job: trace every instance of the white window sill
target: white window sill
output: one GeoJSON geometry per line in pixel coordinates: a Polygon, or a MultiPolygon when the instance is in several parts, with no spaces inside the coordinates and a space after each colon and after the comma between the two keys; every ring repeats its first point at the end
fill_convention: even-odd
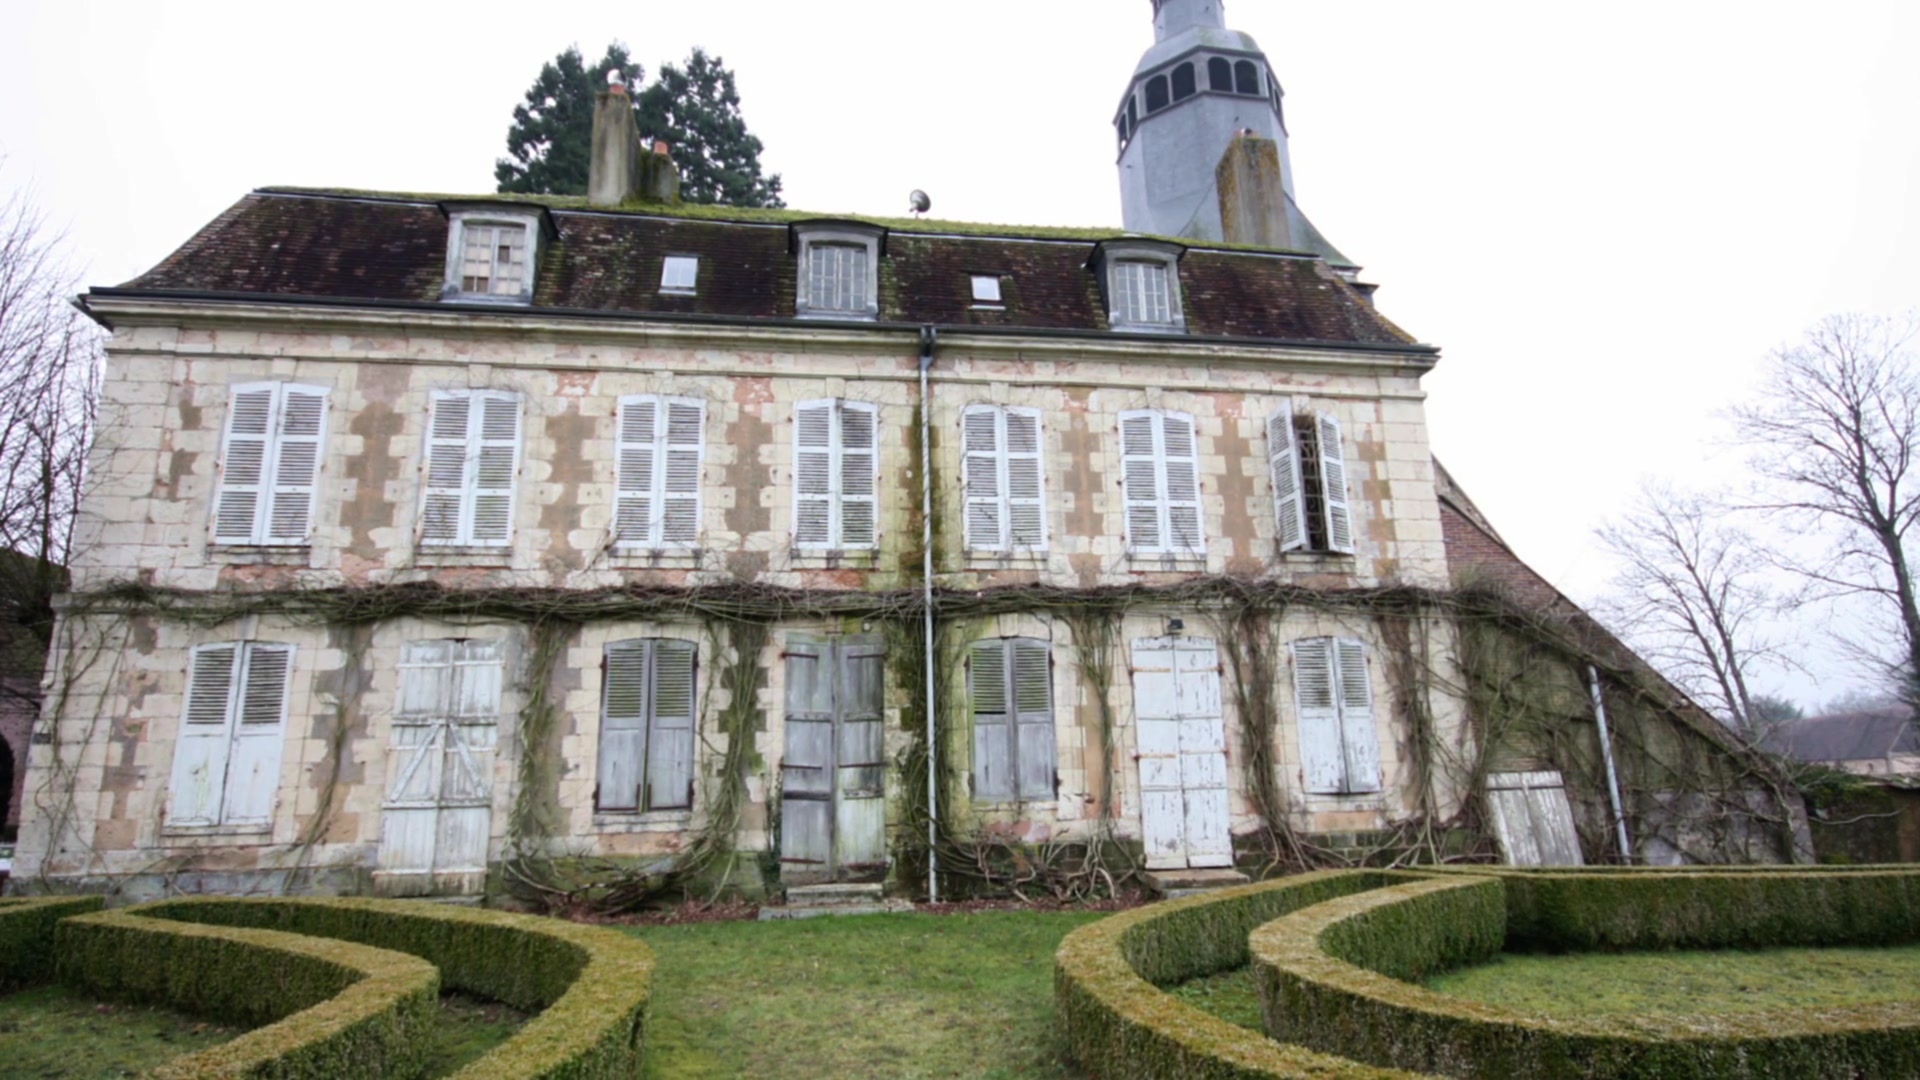
{"type": "Polygon", "coordinates": [[[531,307],[531,295],[503,296],[484,294],[467,294],[456,291],[444,292],[441,298],[442,302],[495,307],[531,307]]]}
{"type": "Polygon", "coordinates": [[[698,569],[701,565],[701,550],[696,548],[650,548],[628,547],[613,549],[608,557],[608,566],[618,569],[698,569]]]}
{"type": "Polygon", "coordinates": [[[310,559],[311,547],[305,543],[294,545],[242,545],[229,543],[208,545],[207,553],[210,558],[217,557],[222,561],[235,565],[306,565],[310,559]]]}
{"type": "Polygon", "coordinates": [[[496,547],[422,546],[416,548],[414,563],[419,566],[438,567],[488,567],[509,568],[513,560],[513,548],[506,546],[496,547]]]}
{"type": "Polygon", "coordinates": [[[791,549],[789,559],[790,567],[796,569],[844,569],[871,570],[877,567],[880,555],[876,549],[824,550],[802,549],[791,549]]]}
{"type": "Polygon", "coordinates": [[[1183,335],[1187,332],[1184,324],[1162,323],[1111,322],[1110,329],[1116,332],[1183,335]]]}
{"type": "Polygon", "coordinates": [[[805,320],[837,321],[846,322],[877,322],[877,311],[856,312],[850,311],[826,311],[804,310],[796,313],[797,318],[805,320]]]}
{"type": "Polygon", "coordinates": [[[1009,552],[988,550],[968,549],[965,553],[965,562],[968,568],[983,569],[1016,568],[1045,568],[1049,561],[1049,553],[1043,549],[1020,549],[1009,552]]]}
{"type": "Polygon", "coordinates": [[[1308,799],[1311,809],[1318,810],[1361,811],[1378,811],[1384,813],[1387,809],[1386,800],[1382,792],[1357,792],[1353,793],[1308,793],[1308,799]]]}
{"type": "Polygon", "coordinates": [[[163,827],[161,835],[162,846],[194,846],[197,841],[224,841],[234,839],[270,839],[272,832],[271,824],[239,826],[218,825],[214,826],[178,826],[170,825],[163,827]]]}
{"type": "Polygon", "coordinates": [[[660,810],[643,813],[614,811],[596,811],[593,817],[593,826],[597,831],[607,833],[635,833],[682,832],[691,826],[692,810],[660,810]]]}
{"type": "Polygon", "coordinates": [[[1180,572],[1203,571],[1207,569],[1208,559],[1204,553],[1179,554],[1128,551],[1127,557],[1130,569],[1136,571],[1153,571],[1180,572]]]}

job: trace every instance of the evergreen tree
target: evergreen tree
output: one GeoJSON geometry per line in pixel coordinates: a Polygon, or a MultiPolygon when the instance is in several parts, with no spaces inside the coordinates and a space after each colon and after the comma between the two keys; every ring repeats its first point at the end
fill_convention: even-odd
{"type": "Polygon", "coordinates": [[[583,195],[587,192],[593,114],[597,95],[608,87],[608,72],[619,70],[630,95],[638,95],[644,72],[641,66],[631,62],[627,48],[616,41],[608,46],[605,57],[588,69],[576,44],[545,65],[520,106],[514,107],[514,121],[507,137],[509,157],[496,160],[497,191],[504,193],[583,195]]]}
{"type": "Polygon", "coordinates": [[[741,115],[735,76],[720,59],[695,46],[683,67],[663,63],[656,82],[642,93],[638,101],[640,129],[648,135],[667,142],[682,176],[682,197],[690,202],[752,207],[783,207],[780,175],[762,176],[759,157],[764,144],[749,132],[741,115]]]}

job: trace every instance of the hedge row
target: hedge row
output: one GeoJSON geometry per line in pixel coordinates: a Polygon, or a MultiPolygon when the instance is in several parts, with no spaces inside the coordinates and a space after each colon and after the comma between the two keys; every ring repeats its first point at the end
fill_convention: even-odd
{"type": "Polygon", "coordinates": [[[1615,948],[1764,944],[1740,926],[1752,918],[1801,945],[1883,943],[1914,939],[1898,930],[1912,912],[1886,913],[1875,905],[1910,904],[1911,870],[1901,873],[1691,873],[1450,875],[1337,900],[1295,913],[1257,930],[1250,943],[1268,1030],[1327,1053],[1381,1065],[1460,1076],[1734,1078],[1910,1077],[1920,1075],[1920,1004],[1889,1004],[1813,1013],[1785,1011],[1723,1016],[1654,1015],[1557,1019],[1512,1012],[1427,991],[1388,974],[1413,978],[1483,952],[1501,913],[1491,898],[1506,893],[1510,928],[1524,916],[1539,940],[1566,944],[1583,938],[1577,919],[1599,917],[1606,929],[1588,937],[1615,948]],[[1792,928],[1784,913],[1801,902],[1809,905],[1805,928],[1792,928]],[[1845,925],[1848,918],[1866,919],[1864,930],[1845,925]]]}
{"type": "Polygon", "coordinates": [[[54,926],[63,918],[102,910],[103,900],[97,896],[26,899],[0,899],[0,994],[21,987],[52,981],[54,977],[54,926]]]}
{"type": "Polygon", "coordinates": [[[1179,1001],[1155,987],[1246,965],[1249,933],[1256,927],[1286,913],[1327,900],[1420,878],[1412,874],[1369,871],[1330,871],[1240,887],[1136,909],[1075,930],[1064,939],[1055,956],[1055,1002],[1071,1053],[1086,1072],[1103,1080],[1173,1077],[1213,1080],[1278,1077],[1323,1080],[1408,1080],[1410,1074],[1376,1068],[1275,1041],[1179,1001]]]}
{"type": "Polygon", "coordinates": [[[101,999],[161,1004],[196,1014],[256,1028],[225,1044],[175,1061],[145,1075],[162,1080],[214,1077],[340,1078],[387,1077],[404,1080],[423,1074],[439,1004],[439,975],[430,963],[398,952],[274,931],[182,924],[148,917],[140,908],[66,918],[55,927],[56,967],[61,982],[101,999]]]}
{"type": "Polygon", "coordinates": [[[587,1080],[638,1076],[651,994],[654,957],[642,942],[616,931],[545,918],[408,901],[351,898],[266,900],[198,898],[158,903],[138,910],[170,920],[235,927],[255,927],[347,941],[412,954],[438,967],[444,986],[538,1013],[515,1036],[455,1075],[462,1080],[587,1080]]]}

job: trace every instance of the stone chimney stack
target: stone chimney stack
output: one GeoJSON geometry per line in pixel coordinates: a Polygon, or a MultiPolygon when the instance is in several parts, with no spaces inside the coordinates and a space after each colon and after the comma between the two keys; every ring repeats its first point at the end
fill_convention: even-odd
{"type": "Polygon", "coordinates": [[[651,154],[642,146],[631,101],[623,84],[615,81],[597,96],[593,121],[587,197],[593,206],[616,206],[632,201],[675,203],[679,201],[680,178],[663,141],[654,143],[651,154]]]}
{"type": "Polygon", "coordinates": [[[1223,241],[1279,249],[1294,249],[1295,243],[1277,143],[1244,129],[1234,137],[1214,170],[1223,241]]]}

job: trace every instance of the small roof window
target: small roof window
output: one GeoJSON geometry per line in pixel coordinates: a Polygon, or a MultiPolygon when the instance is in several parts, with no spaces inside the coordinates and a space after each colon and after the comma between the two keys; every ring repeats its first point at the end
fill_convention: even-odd
{"type": "Polygon", "coordinates": [[[660,292],[668,294],[691,295],[695,293],[698,273],[699,259],[694,256],[675,256],[671,255],[664,258],[660,286],[660,292]]]}
{"type": "Polygon", "coordinates": [[[450,221],[445,274],[441,296],[444,300],[527,305],[532,299],[541,245],[547,237],[541,211],[516,205],[470,204],[465,206],[443,204],[450,221]]]}
{"type": "Polygon", "coordinates": [[[971,287],[972,297],[976,305],[999,305],[1003,302],[1000,276],[985,274],[974,274],[971,278],[971,287]]]}

